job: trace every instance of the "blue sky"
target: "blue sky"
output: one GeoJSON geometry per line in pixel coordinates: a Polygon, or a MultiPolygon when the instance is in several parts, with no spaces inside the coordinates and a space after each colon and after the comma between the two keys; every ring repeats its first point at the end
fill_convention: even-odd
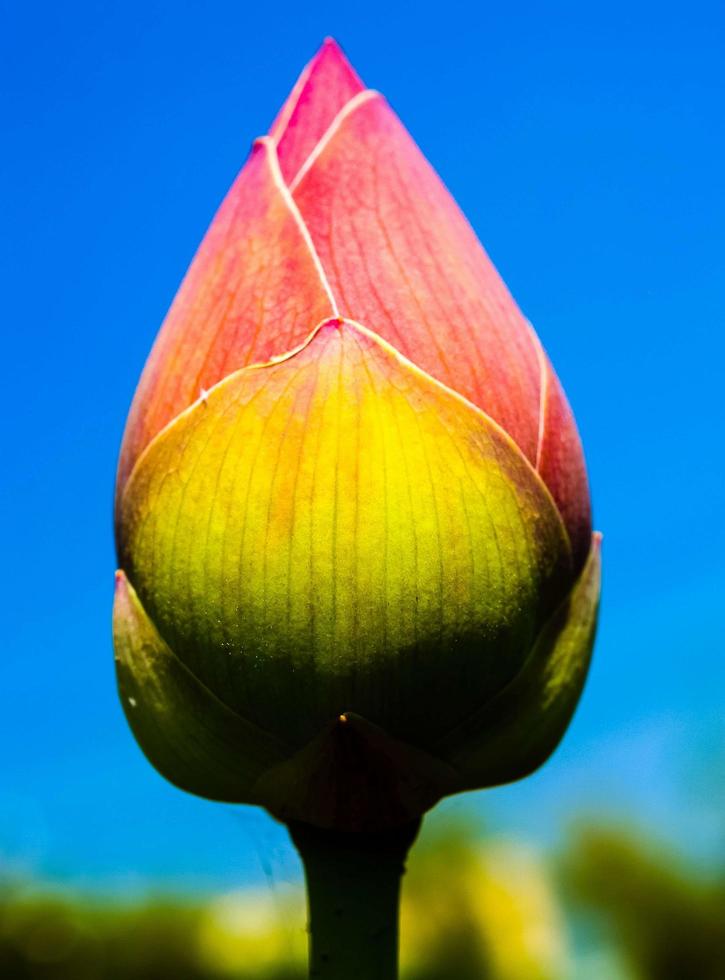
{"type": "Polygon", "coordinates": [[[723,412],[725,215],[723,126],[725,13],[721,4],[608,4],[408,5],[368,0],[367,4],[89,3],[19,5],[5,10],[0,38],[0,74],[4,98],[2,272],[4,377],[2,514],[4,519],[2,684],[0,691],[0,869],[4,867],[89,886],[216,886],[261,877],[266,863],[294,869],[283,831],[259,810],[212,805],[177,792],[153,772],[135,746],[116,699],[110,638],[112,575],[111,495],[117,451],[127,410],[144,357],[198,242],[255,136],[265,131],[300,70],[326,33],[337,37],[368,84],[383,91],[457,198],[553,359],[575,410],[587,451],[597,524],[605,532],[605,586],[601,630],[589,686],[565,744],[545,769],[523,784],[468,798],[495,828],[549,841],[580,810],[628,814],[700,854],[722,845],[723,667],[723,412]]]}

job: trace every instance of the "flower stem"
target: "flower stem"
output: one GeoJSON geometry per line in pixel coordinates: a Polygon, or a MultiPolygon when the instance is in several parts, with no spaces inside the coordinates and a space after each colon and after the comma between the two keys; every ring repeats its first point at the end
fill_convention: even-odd
{"type": "Polygon", "coordinates": [[[352,833],[327,830],[296,822],[289,823],[290,835],[301,856],[304,865],[308,896],[310,975],[315,980],[398,980],[398,927],[400,888],[407,853],[419,830],[420,820],[401,827],[377,833],[352,833]]]}

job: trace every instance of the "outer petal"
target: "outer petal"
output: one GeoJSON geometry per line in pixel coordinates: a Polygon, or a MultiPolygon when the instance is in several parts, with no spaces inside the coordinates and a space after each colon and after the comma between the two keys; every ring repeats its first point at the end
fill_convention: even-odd
{"type": "Polygon", "coordinates": [[[199,397],[199,393],[241,366],[282,353],[301,342],[314,324],[334,312],[334,305],[324,283],[299,218],[279,174],[273,147],[264,139],[255,145],[250,159],[235,182],[208,230],[170,309],[146,365],[136,393],[126,429],[119,467],[119,488],[124,482],[139,454],[162,427],[199,397]]]}
{"type": "Polygon", "coordinates": [[[291,186],[321,260],[341,313],[364,321],[425,370],[478,405],[510,434],[531,462],[541,460],[543,476],[561,510],[578,557],[585,555],[591,530],[584,460],[576,429],[558,383],[537,340],[451,196],[382,97],[370,93],[348,105],[291,186]]]}
{"type": "Polygon", "coordinates": [[[537,466],[539,473],[551,492],[569,532],[576,570],[582,568],[590,548],[591,536],[591,512],[589,488],[583,452],[575,421],[564,392],[546,356],[542,351],[543,363],[543,373],[541,420],[537,466]]]}
{"type": "Polygon", "coordinates": [[[418,743],[421,731],[435,739],[517,675],[540,627],[570,587],[570,550],[562,522],[546,488],[511,440],[479,410],[414,367],[372,333],[350,322],[330,321],[294,356],[229,377],[167,428],[147,449],[128,482],[121,506],[121,560],[160,633],[197,677],[243,716],[267,729],[273,722],[283,738],[301,746],[343,711],[354,711],[399,739],[418,743]]]}
{"type": "Polygon", "coordinates": [[[539,360],[528,326],[454,201],[382,96],[359,102],[320,146],[319,151],[292,190],[321,259],[342,314],[361,320],[428,372],[478,405],[509,433],[532,463],[536,457],[539,409],[539,360]]]}
{"type": "Polygon", "coordinates": [[[337,114],[349,100],[364,89],[364,85],[334,40],[328,37],[312,61],[307,65],[270,130],[270,135],[277,144],[281,168],[285,181],[293,178],[337,114]]]}
{"type": "Polygon", "coordinates": [[[543,629],[524,668],[516,679],[496,698],[483,707],[438,745],[441,755],[464,776],[458,790],[491,786],[520,779],[535,770],[551,755],[566,731],[580,696],[588,670],[595,635],[599,602],[601,573],[601,536],[594,533],[586,564],[571,593],[543,629]]]}
{"type": "Polygon", "coordinates": [[[252,791],[255,781],[270,767],[280,763],[287,753],[275,740],[242,719],[218,699],[180,662],[157,632],[123,573],[118,571],[114,607],[114,641],[120,697],[130,726],[150,762],[170,781],[181,788],[205,797],[232,802],[259,802],[252,791]]]}

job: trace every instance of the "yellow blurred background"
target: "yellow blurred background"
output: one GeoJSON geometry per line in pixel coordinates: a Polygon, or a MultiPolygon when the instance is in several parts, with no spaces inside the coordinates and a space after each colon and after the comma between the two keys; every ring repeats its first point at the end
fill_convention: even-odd
{"type": "MultiPolygon", "coordinates": [[[[722,980],[725,976],[725,867],[701,868],[630,828],[581,821],[570,830],[565,848],[547,854],[520,840],[482,836],[473,821],[444,814],[430,818],[413,850],[404,885],[401,922],[401,977],[405,980],[722,980]]],[[[165,897],[119,900],[53,889],[38,882],[5,879],[0,887],[0,976],[12,980],[39,978],[64,980],[303,980],[307,973],[304,895],[300,884],[273,880],[266,886],[231,891],[200,900],[165,897]]]]}

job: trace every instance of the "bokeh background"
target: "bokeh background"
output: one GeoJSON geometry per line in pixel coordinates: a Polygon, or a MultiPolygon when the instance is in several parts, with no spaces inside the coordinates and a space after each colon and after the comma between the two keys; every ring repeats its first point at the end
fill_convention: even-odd
{"type": "Polygon", "coordinates": [[[121,3],[3,3],[0,30],[2,231],[2,501],[0,747],[0,976],[11,978],[299,977],[304,944],[299,867],[283,829],[258,809],[217,806],[175,791],[150,769],[131,738],[115,695],[110,634],[113,557],[111,499],[117,450],[133,389],[155,333],[208,222],[257,135],[265,131],[305,62],[327,33],[336,36],[368,84],[383,91],[453,192],[551,355],[573,405],[587,450],[597,526],[605,532],[605,585],[600,632],[590,681],[570,732],[552,761],[523,784],[453,799],[438,809],[413,855],[402,920],[405,978],[519,980],[725,977],[725,682],[723,456],[725,193],[725,9],[721,3],[405,3],[388,0],[251,3],[132,0],[121,3]]]}

